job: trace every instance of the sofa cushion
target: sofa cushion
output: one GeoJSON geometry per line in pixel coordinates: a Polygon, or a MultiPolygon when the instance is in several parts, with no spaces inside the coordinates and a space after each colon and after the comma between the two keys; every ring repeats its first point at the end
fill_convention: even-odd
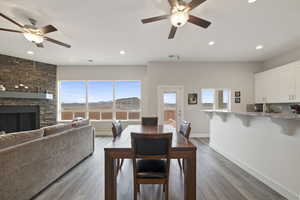
{"type": "Polygon", "coordinates": [[[46,136],[54,134],[60,133],[69,129],[72,129],[72,125],[71,123],[68,123],[64,124],[59,124],[51,126],[45,127],[43,128],[45,133],[44,136],[46,136]]]}
{"type": "Polygon", "coordinates": [[[19,144],[27,142],[33,140],[43,137],[44,133],[44,130],[42,129],[37,129],[39,130],[26,131],[13,133],[2,135],[0,137],[0,149],[2,149],[19,144]]]}
{"type": "Polygon", "coordinates": [[[90,123],[89,119],[82,119],[84,120],[74,121],[72,124],[72,126],[75,127],[80,127],[89,125],[90,123]]]}

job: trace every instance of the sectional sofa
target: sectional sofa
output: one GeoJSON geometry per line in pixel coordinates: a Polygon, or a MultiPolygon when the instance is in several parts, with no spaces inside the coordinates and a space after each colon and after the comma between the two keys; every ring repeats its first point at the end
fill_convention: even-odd
{"type": "Polygon", "coordinates": [[[14,133],[3,135],[0,136],[0,200],[28,200],[32,198],[72,168],[94,152],[94,132],[88,120],[82,120],[77,122],[65,124],[60,124],[43,128],[38,130],[14,133]]]}

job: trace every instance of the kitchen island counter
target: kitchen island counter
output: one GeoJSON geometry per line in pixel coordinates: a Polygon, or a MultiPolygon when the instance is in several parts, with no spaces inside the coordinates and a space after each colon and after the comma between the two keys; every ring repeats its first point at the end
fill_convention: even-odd
{"type": "Polygon", "coordinates": [[[280,119],[295,120],[300,120],[300,116],[299,114],[289,113],[274,113],[256,112],[249,112],[235,111],[217,110],[203,110],[203,112],[210,113],[215,113],[228,114],[232,114],[248,116],[257,117],[268,117],[276,119],[280,119]]]}
{"type": "Polygon", "coordinates": [[[290,200],[300,200],[300,175],[299,171],[300,167],[300,120],[300,116],[295,114],[279,113],[280,114],[272,113],[240,112],[233,112],[217,110],[205,110],[204,112],[209,116],[210,120],[209,125],[210,147],[224,156],[231,161],[235,163],[246,171],[254,176],[276,191],[290,200]]]}

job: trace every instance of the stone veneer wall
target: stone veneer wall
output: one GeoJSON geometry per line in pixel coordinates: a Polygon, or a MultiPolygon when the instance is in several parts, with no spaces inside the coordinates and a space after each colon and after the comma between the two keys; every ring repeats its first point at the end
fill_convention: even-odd
{"type": "Polygon", "coordinates": [[[50,93],[54,94],[53,100],[15,99],[10,99],[0,98],[0,105],[40,105],[40,126],[42,127],[55,124],[57,121],[57,102],[56,93],[57,89],[56,80],[56,76],[57,66],[18,58],[2,55],[0,55],[0,83],[6,87],[6,91],[35,92],[39,90],[44,92],[46,90],[50,93]],[[22,83],[30,88],[26,89],[15,89],[14,86],[22,83]]]}

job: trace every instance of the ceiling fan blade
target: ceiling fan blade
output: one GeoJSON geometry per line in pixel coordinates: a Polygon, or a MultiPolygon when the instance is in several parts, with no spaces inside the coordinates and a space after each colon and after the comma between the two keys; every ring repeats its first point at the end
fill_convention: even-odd
{"type": "Polygon", "coordinates": [[[44,37],[44,39],[50,42],[63,46],[67,48],[71,48],[71,45],[58,41],[48,37],[44,37]]]}
{"type": "Polygon", "coordinates": [[[43,43],[35,43],[37,47],[41,48],[45,48],[44,47],[43,43]]]}
{"type": "Polygon", "coordinates": [[[34,26],[38,23],[37,22],[35,19],[31,18],[29,18],[30,23],[34,26]]]}
{"type": "Polygon", "coordinates": [[[208,21],[197,17],[192,15],[189,15],[188,23],[189,22],[193,24],[204,28],[208,28],[210,26],[211,22],[208,21]]]}
{"type": "Polygon", "coordinates": [[[171,8],[178,6],[178,1],[176,0],[168,0],[169,4],[170,4],[171,8]]]}
{"type": "Polygon", "coordinates": [[[191,0],[193,1],[188,4],[189,10],[192,10],[197,7],[201,4],[205,2],[207,0],[191,0]]]}
{"type": "Polygon", "coordinates": [[[24,33],[21,31],[15,30],[3,28],[0,28],[0,31],[15,32],[16,33],[24,33]]]}
{"type": "Polygon", "coordinates": [[[168,39],[173,39],[176,33],[177,29],[177,27],[173,26],[172,25],[171,30],[169,34],[168,39]]]}
{"type": "Polygon", "coordinates": [[[51,25],[48,25],[39,29],[43,34],[45,34],[57,31],[57,27],[56,29],[55,27],[51,25]]]}
{"type": "Polygon", "coordinates": [[[18,23],[12,19],[1,13],[0,12],[0,16],[1,16],[7,20],[18,26],[18,27],[23,28],[24,26],[18,23]]]}
{"type": "Polygon", "coordinates": [[[148,23],[149,23],[162,20],[166,19],[170,16],[168,15],[164,15],[155,17],[144,19],[141,20],[143,24],[148,23]]]}

